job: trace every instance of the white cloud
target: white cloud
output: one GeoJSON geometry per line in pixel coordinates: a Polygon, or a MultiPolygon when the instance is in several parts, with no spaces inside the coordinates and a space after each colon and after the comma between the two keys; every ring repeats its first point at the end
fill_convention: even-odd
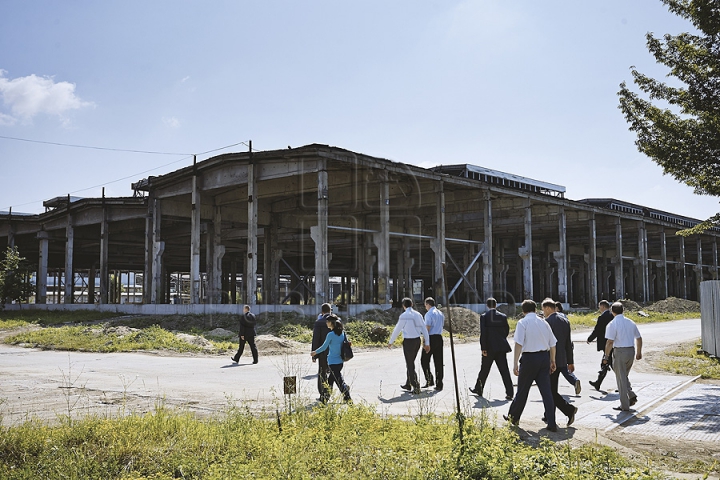
{"type": "Polygon", "coordinates": [[[182,125],[181,124],[180,120],[175,117],[163,117],[162,120],[165,125],[169,128],[173,128],[174,129],[178,128],[182,125]]]}
{"type": "Polygon", "coordinates": [[[4,114],[0,111],[0,126],[11,126],[15,124],[17,120],[13,117],[9,115],[4,114]]]}
{"type": "Polygon", "coordinates": [[[64,116],[69,111],[87,107],[95,107],[94,103],[81,100],[75,93],[75,84],[67,82],[55,82],[52,77],[42,77],[32,74],[28,76],[11,79],[7,78],[5,70],[0,70],[0,97],[5,105],[10,111],[12,115],[0,113],[0,122],[13,124],[18,120],[27,123],[40,114],[44,114],[58,116],[66,123],[64,116]]]}

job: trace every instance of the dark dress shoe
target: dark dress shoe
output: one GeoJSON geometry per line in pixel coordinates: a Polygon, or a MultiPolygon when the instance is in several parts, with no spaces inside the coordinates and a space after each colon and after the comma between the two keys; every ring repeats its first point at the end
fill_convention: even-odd
{"type": "Polygon", "coordinates": [[[442,391],[443,389],[443,384],[440,382],[438,382],[435,386],[435,390],[438,391],[442,391]]]}
{"type": "Polygon", "coordinates": [[[558,427],[556,426],[547,426],[546,429],[551,432],[556,432],[558,431],[558,427]]]}
{"type": "Polygon", "coordinates": [[[475,389],[473,388],[469,388],[469,390],[472,394],[480,396],[482,396],[482,394],[475,389]]]}
{"type": "Polygon", "coordinates": [[[411,393],[415,395],[419,395],[421,393],[421,389],[420,388],[417,388],[413,389],[411,393]]]}
{"type": "Polygon", "coordinates": [[[502,416],[504,420],[510,422],[512,425],[517,426],[518,424],[519,423],[515,421],[510,418],[509,415],[504,415],[502,416]]]}
{"type": "Polygon", "coordinates": [[[403,385],[401,385],[400,388],[404,390],[409,391],[412,389],[411,385],[407,384],[403,385]]]}
{"type": "Polygon", "coordinates": [[[597,382],[591,381],[589,381],[589,384],[594,387],[596,391],[598,391],[600,390],[600,386],[597,382]]]}
{"type": "Polygon", "coordinates": [[[236,357],[230,357],[233,363],[237,364],[238,362],[239,361],[234,358],[236,357]]]}
{"type": "Polygon", "coordinates": [[[257,364],[258,363],[258,359],[255,359],[253,362],[253,364],[257,364]]]}
{"type": "Polygon", "coordinates": [[[629,404],[630,406],[634,406],[637,402],[637,397],[635,396],[629,400],[629,404]]]}
{"type": "Polygon", "coordinates": [[[629,412],[629,409],[624,409],[620,406],[616,407],[613,407],[613,410],[620,411],[629,412]]]}
{"type": "Polygon", "coordinates": [[[426,388],[433,387],[435,385],[434,382],[430,381],[427,381],[425,385],[421,388],[426,388]]]}
{"type": "Polygon", "coordinates": [[[568,418],[567,426],[569,427],[570,426],[574,423],[575,419],[575,416],[578,411],[578,407],[574,407],[574,411],[573,412],[568,418]]]}
{"type": "Polygon", "coordinates": [[[513,396],[511,395],[506,395],[505,399],[509,401],[512,401],[513,400],[513,396]]]}

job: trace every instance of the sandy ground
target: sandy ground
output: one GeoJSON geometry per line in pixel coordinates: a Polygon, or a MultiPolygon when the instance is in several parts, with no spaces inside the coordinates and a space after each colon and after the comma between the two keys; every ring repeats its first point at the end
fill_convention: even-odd
{"type": "MultiPolygon", "coordinates": [[[[261,413],[316,403],[316,366],[307,354],[268,355],[261,349],[260,364],[252,365],[248,351],[238,364],[233,364],[228,356],[182,355],[155,352],[106,354],[51,351],[0,345],[0,411],[3,425],[14,425],[33,418],[50,421],[66,415],[76,418],[89,414],[111,415],[148,412],[161,405],[206,415],[224,411],[231,405],[240,405],[261,413]],[[283,396],[283,379],[286,375],[298,378],[298,394],[283,396]]],[[[575,342],[576,371],[584,387],[579,396],[561,377],[560,393],[567,396],[580,409],[574,426],[551,433],[544,429],[540,396],[534,388],[519,427],[520,437],[532,444],[545,435],[557,441],[598,442],[614,446],[637,458],[652,454],[654,458],[720,460],[720,443],[668,439],[661,430],[643,438],[626,434],[624,426],[613,428],[620,420],[605,414],[617,401],[612,399],[616,387],[613,373],[609,374],[603,385],[603,392],[596,392],[586,381],[595,379],[600,356],[593,344],[585,344],[589,331],[577,331],[572,334],[575,342]]],[[[405,380],[403,354],[400,348],[356,349],[356,357],[345,365],[344,373],[355,401],[374,405],[381,413],[412,417],[429,412],[453,412],[456,403],[450,347],[445,341],[445,388],[441,393],[428,388],[418,399],[398,388],[405,380]]],[[[683,320],[672,322],[639,326],[644,338],[644,359],[635,364],[630,376],[635,386],[691,384],[692,379],[662,372],[653,367],[653,359],[667,348],[700,338],[700,320],[683,320]]],[[[478,415],[482,411],[493,421],[500,423],[509,406],[499,374],[493,367],[483,399],[470,395],[467,386],[473,386],[480,367],[480,349],[476,341],[454,346],[461,410],[478,415]]],[[[652,409],[662,405],[668,392],[647,387],[637,407],[657,402],[643,411],[643,415],[652,415],[652,409]]]]}

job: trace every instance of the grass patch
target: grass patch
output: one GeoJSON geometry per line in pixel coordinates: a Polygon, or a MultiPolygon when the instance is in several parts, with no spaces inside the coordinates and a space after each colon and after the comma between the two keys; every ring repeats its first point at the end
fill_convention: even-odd
{"type": "Polygon", "coordinates": [[[0,437],[0,477],[10,479],[63,478],[144,478],[163,479],[288,478],[385,479],[404,478],[449,479],[565,478],[582,479],[652,479],[664,477],[644,466],[634,465],[610,448],[592,445],[575,448],[543,440],[537,448],[523,443],[515,432],[507,428],[494,428],[476,418],[469,418],[465,424],[465,446],[461,449],[456,436],[456,423],[452,417],[423,416],[412,422],[378,415],[369,406],[330,406],[280,415],[280,430],[276,419],[256,416],[234,407],[225,415],[201,420],[190,414],[175,413],[159,408],[152,413],[111,419],[91,417],[80,420],[67,420],[55,426],[32,422],[2,429],[0,437]]]}
{"type": "MultiPolygon", "coordinates": [[[[663,322],[687,319],[696,318],[700,318],[700,312],[682,313],[670,313],[646,312],[649,317],[643,317],[634,312],[628,312],[626,311],[624,315],[638,324],[663,322]]],[[[582,328],[594,328],[600,312],[592,313],[569,313],[568,318],[573,329],[582,328]]]]}
{"type": "Polygon", "coordinates": [[[123,352],[141,350],[169,350],[179,352],[192,352],[203,351],[202,347],[191,344],[178,338],[172,333],[157,326],[152,326],[142,330],[129,332],[125,334],[111,331],[104,325],[97,328],[82,326],[73,326],[51,327],[19,334],[8,337],[5,342],[11,344],[22,344],[33,347],[75,351],[104,352],[123,352]]]}
{"type": "Polygon", "coordinates": [[[24,311],[0,311],[0,329],[7,329],[25,326],[32,324],[45,325],[55,325],[69,323],[85,323],[105,320],[122,315],[117,313],[82,310],[74,311],[55,311],[33,310],[26,310],[24,311]]]}
{"type": "Polygon", "coordinates": [[[665,357],[657,363],[659,367],[669,372],[693,377],[699,375],[704,379],[720,379],[720,360],[711,358],[701,353],[697,353],[698,349],[697,345],[701,342],[699,338],[697,341],[664,351],[665,357]]]}

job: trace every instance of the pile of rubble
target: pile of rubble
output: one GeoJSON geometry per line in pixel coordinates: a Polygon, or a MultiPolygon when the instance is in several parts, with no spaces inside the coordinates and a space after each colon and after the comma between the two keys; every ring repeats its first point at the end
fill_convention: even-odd
{"type": "Polygon", "coordinates": [[[700,312],[700,306],[699,302],[672,297],[667,298],[667,299],[659,301],[645,308],[648,312],[667,313],[693,313],[700,312]]]}

